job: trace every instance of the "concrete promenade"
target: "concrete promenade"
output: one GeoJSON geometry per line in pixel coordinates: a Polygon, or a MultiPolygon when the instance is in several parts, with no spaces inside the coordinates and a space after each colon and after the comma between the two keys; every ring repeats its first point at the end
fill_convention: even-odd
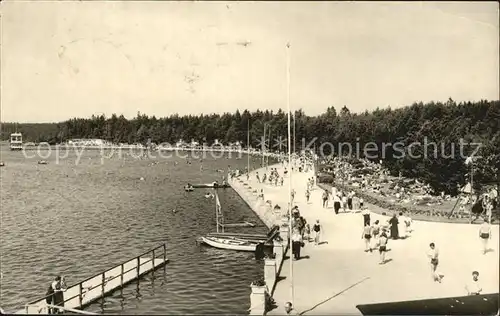
{"type": "MultiPolygon", "coordinates": [[[[319,219],[323,229],[322,239],[328,243],[316,246],[312,243],[306,244],[301,253],[303,259],[293,262],[293,301],[295,309],[302,314],[316,315],[339,314],[360,314],[355,305],[397,301],[435,298],[466,295],[465,285],[471,278],[472,271],[479,271],[483,294],[499,292],[499,265],[498,261],[499,239],[499,225],[492,226],[491,251],[484,256],[478,233],[479,225],[413,221],[413,232],[410,237],[404,240],[389,240],[386,260],[391,260],[383,265],[379,265],[379,251],[364,252],[364,242],[362,238],[363,218],[360,213],[334,213],[332,200],[326,209],[322,207],[321,195],[323,191],[317,187],[311,192],[310,203],[306,203],[305,194],[307,179],[314,176],[313,172],[303,173],[295,171],[292,176],[292,187],[296,192],[294,205],[298,205],[301,214],[311,226],[319,219]],[[433,282],[430,271],[429,260],[426,256],[430,242],[434,242],[440,253],[438,271],[444,276],[441,283],[433,282]]],[[[262,176],[266,170],[262,168],[251,172],[249,185],[258,191],[264,188],[264,201],[251,201],[256,207],[252,207],[268,226],[273,222],[281,223],[281,214],[273,214],[272,209],[264,205],[266,200],[271,200],[273,207],[276,203],[282,207],[281,211],[286,212],[288,200],[288,189],[289,177],[285,177],[284,185],[276,187],[274,185],[258,183],[255,176],[256,171],[262,176]]],[[[283,264],[280,276],[285,279],[278,282],[273,296],[279,306],[268,315],[284,315],[283,305],[287,301],[292,301],[290,267],[288,258],[283,264]]],[[[379,220],[383,224],[389,217],[379,215],[371,212],[371,221],[379,220]]],[[[279,173],[283,174],[282,166],[276,165],[279,173]]],[[[377,206],[364,204],[373,211],[377,206]]],[[[246,183],[246,176],[240,178],[246,183]]]]}

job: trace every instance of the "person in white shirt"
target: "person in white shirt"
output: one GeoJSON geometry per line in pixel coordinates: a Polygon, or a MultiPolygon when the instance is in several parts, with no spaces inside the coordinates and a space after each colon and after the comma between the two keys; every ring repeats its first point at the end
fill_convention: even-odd
{"type": "Polygon", "coordinates": [[[348,209],[347,202],[348,204],[348,199],[345,193],[343,193],[342,198],[342,206],[343,212],[347,212],[347,207],[348,209]]]}
{"type": "Polygon", "coordinates": [[[399,237],[403,239],[407,238],[407,227],[406,218],[402,212],[399,213],[398,223],[399,227],[398,226],[399,233],[399,237]]]}
{"type": "Polygon", "coordinates": [[[473,271],[472,274],[472,279],[465,287],[466,290],[468,295],[477,295],[481,294],[482,290],[482,288],[478,280],[479,273],[477,271],[473,271]]]}
{"type": "Polygon", "coordinates": [[[338,214],[341,207],[341,200],[339,196],[338,195],[334,195],[333,199],[334,201],[334,208],[335,214],[338,214]]]}
{"type": "Polygon", "coordinates": [[[437,267],[439,263],[439,252],[434,243],[430,243],[429,248],[430,246],[430,250],[429,250],[427,255],[430,260],[431,275],[432,275],[433,280],[438,282],[441,283],[441,276],[437,271],[437,267]]]}

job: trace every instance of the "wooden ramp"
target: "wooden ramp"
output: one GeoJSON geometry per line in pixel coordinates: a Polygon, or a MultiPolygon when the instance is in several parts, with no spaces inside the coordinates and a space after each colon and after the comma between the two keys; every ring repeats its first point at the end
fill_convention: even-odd
{"type": "MultiPolygon", "coordinates": [[[[166,256],[166,245],[164,244],[141,255],[94,276],[74,285],[68,287],[64,294],[64,308],[76,309],[80,309],[109,294],[114,291],[123,287],[127,284],[138,279],[142,276],[168,263],[166,256]]],[[[23,310],[16,312],[16,314],[48,314],[48,308],[45,296],[35,301],[28,303],[23,310]]]]}

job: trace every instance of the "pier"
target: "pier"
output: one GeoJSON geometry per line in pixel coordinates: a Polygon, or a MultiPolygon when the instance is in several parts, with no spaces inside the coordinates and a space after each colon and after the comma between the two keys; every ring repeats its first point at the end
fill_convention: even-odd
{"type": "MultiPolygon", "coordinates": [[[[479,226],[466,224],[413,221],[413,232],[407,239],[389,240],[387,258],[389,262],[379,266],[379,251],[364,252],[364,243],[362,239],[363,217],[360,212],[352,212],[335,214],[331,200],[327,209],[322,206],[322,189],[316,186],[311,192],[310,201],[306,202],[305,193],[307,179],[314,176],[313,172],[299,172],[295,170],[292,176],[293,181],[292,188],[296,191],[294,203],[310,225],[319,219],[322,226],[322,244],[317,246],[307,242],[301,252],[301,259],[293,262],[293,274],[290,270],[289,258],[284,257],[284,264],[277,259],[274,267],[272,260],[266,260],[266,276],[275,268],[275,278],[269,278],[268,290],[276,302],[277,308],[270,311],[251,303],[252,314],[284,315],[284,302],[292,301],[295,311],[304,315],[361,314],[358,305],[439,298],[466,296],[465,284],[470,281],[472,271],[479,271],[483,294],[499,293],[499,267],[498,262],[499,240],[499,227],[493,224],[489,253],[483,255],[478,232],[479,226]],[[428,247],[431,242],[435,243],[440,252],[440,262],[438,271],[444,275],[442,283],[432,282],[427,255],[428,247]]],[[[267,169],[261,168],[250,173],[249,181],[243,176],[230,182],[234,189],[261,219],[267,225],[282,223],[286,230],[282,217],[287,211],[289,177],[285,177],[283,186],[258,183],[254,173],[258,172],[261,176],[267,169]],[[257,193],[264,189],[264,199],[257,199],[257,193]],[[277,203],[282,210],[273,210],[277,203]]],[[[383,211],[390,215],[394,213],[366,203],[373,223],[376,219],[383,223],[390,217],[380,215],[383,211]]],[[[278,172],[282,175],[284,169],[277,165],[278,172]]]]}
{"type": "MultiPolygon", "coordinates": [[[[78,283],[68,287],[64,294],[64,307],[56,307],[64,312],[68,311],[73,313],[77,312],[83,314],[93,314],[87,312],[81,311],[81,309],[123,287],[130,283],[139,279],[144,275],[148,273],[152,273],[160,267],[164,267],[168,262],[166,255],[166,243],[140,255],[132,259],[126,261],[103,272],[86,279],[78,283]]],[[[15,313],[18,314],[48,314],[48,308],[53,306],[46,303],[46,297],[25,304],[25,308],[15,313]]]]}

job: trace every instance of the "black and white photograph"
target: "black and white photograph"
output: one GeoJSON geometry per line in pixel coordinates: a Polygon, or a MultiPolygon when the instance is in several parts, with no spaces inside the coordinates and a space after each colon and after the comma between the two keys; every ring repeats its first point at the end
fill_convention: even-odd
{"type": "Polygon", "coordinates": [[[1,314],[279,315],[499,315],[500,131],[500,18],[498,1],[197,1],[5,0],[0,2],[0,306],[1,314]]]}

